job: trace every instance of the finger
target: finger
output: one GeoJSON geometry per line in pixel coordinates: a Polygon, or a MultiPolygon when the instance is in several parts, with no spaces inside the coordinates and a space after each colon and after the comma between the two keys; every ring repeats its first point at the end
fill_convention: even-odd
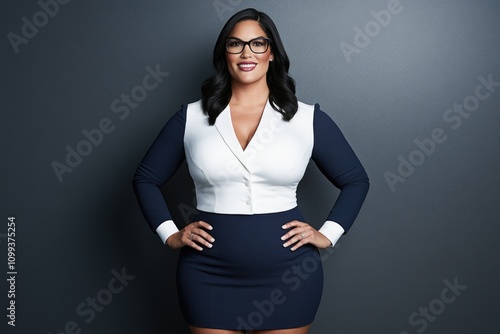
{"type": "Polygon", "coordinates": [[[181,238],[182,243],[185,245],[195,249],[199,251],[201,251],[204,249],[197,243],[194,241],[196,234],[190,231],[186,230],[185,230],[181,238]]]}
{"type": "Polygon", "coordinates": [[[186,227],[183,231],[182,235],[181,236],[181,241],[184,246],[188,246],[195,249],[199,251],[202,251],[203,249],[199,244],[195,242],[195,234],[196,236],[194,229],[189,229],[186,227]]]}
{"type": "Polygon", "coordinates": [[[289,242],[293,241],[293,238],[300,234],[300,231],[296,231],[296,229],[293,230],[287,233],[281,237],[281,240],[285,241],[286,239],[289,242]]]}
{"type": "MultiPolygon", "coordinates": [[[[306,235],[311,235],[310,231],[312,228],[311,226],[305,223],[299,222],[297,223],[301,224],[289,231],[284,235],[280,239],[284,241],[298,234],[304,234],[300,237],[304,237],[306,235]]],[[[292,223],[287,223],[290,224],[292,223]]]]}
{"type": "Polygon", "coordinates": [[[293,244],[295,244],[302,241],[308,237],[309,235],[304,231],[305,232],[295,231],[295,230],[299,230],[296,228],[294,230],[294,234],[293,234],[291,239],[287,240],[283,245],[285,247],[287,247],[293,244]],[[297,232],[299,233],[296,233],[297,232]]]}
{"type": "Polygon", "coordinates": [[[289,228],[301,226],[306,225],[305,223],[297,220],[294,220],[287,223],[282,226],[283,229],[289,229],[289,228]]]}
{"type": "Polygon", "coordinates": [[[301,223],[297,221],[293,221],[288,223],[287,223],[282,226],[283,229],[288,229],[293,228],[290,230],[285,234],[281,237],[281,240],[286,240],[294,236],[297,232],[298,231],[296,231],[298,227],[297,223],[301,223]]]}
{"type": "Polygon", "coordinates": [[[211,248],[214,246],[209,242],[213,242],[216,240],[206,232],[202,230],[200,230],[196,233],[193,233],[191,236],[191,240],[203,245],[204,245],[209,248],[211,248]]]}
{"type": "Polygon", "coordinates": [[[206,229],[211,230],[213,230],[213,227],[209,224],[203,221],[200,221],[193,224],[197,225],[199,226],[192,229],[191,228],[191,232],[199,236],[203,239],[210,242],[214,242],[215,240],[210,234],[206,232],[206,229]]]}
{"type": "Polygon", "coordinates": [[[310,238],[312,235],[305,232],[302,233],[300,233],[295,237],[299,239],[298,240],[293,246],[290,251],[294,251],[304,245],[310,243],[310,238]]]}
{"type": "Polygon", "coordinates": [[[195,223],[197,226],[198,227],[203,227],[205,229],[209,230],[213,230],[213,227],[209,224],[207,222],[201,221],[199,221],[195,223]]]}
{"type": "Polygon", "coordinates": [[[297,250],[299,248],[304,245],[308,243],[307,240],[304,239],[306,238],[302,239],[293,246],[290,250],[293,251],[297,250]]]}
{"type": "Polygon", "coordinates": [[[197,242],[191,241],[187,244],[187,245],[199,251],[201,251],[204,249],[196,243],[197,242]]]}
{"type": "Polygon", "coordinates": [[[196,223],[192,223],[192,225],[193,227],[189,229],[189,231],[195,234],[197,234],[208,240],[214,239],[212,237],[206,230],[212,230],[213,228],[212,226],[206,223],[202,222],[198,222],[196,223]],[[201,223],[205,223],[203,225],[199,224],[201,223]]]}

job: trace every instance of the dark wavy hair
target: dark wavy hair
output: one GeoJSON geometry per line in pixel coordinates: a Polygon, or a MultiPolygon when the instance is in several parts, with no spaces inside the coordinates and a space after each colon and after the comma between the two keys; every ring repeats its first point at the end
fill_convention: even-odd
{"type": "Polygon", "coordinates": [[[226,61],[226,40],[236,24],[242,21],[251,20],[258,22],[261,27],[271,40],[270,47],[275,59],[269,63],[269,68],[266,76],[267,84],[269,88],[269,100],[271,105],[274,109],[282,114],[282,118],[287,121],[293,118],[298,108],[297,98],[295,94],[295,83],[288,73],[290,63],[277,29],[274,23],[269,16],[252,8],[247,8],[236,13],[227,21],[220,33],[213,50],[213,63],[216,73],[204,81],[201,88],[202,94],[202,105],[204,113],[208,116],[209,125],[214,125],[217,117],[229,103],[232,94],[231,87],[231,77],[229,73],[226,61]]]}

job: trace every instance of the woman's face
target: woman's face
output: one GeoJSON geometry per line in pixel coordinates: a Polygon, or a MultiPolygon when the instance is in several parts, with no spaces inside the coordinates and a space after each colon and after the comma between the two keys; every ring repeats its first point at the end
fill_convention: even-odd
{"type": "MultiPolygon", "coordinates": [[[[249,45],[246,44],[242,52],[238,54],[233,54],[226,52],[226,59],[229,73],[234,81],[243,84],[251,84],[259,82],[266,82],[266,76],[269,66],[269,61],[273,59],[270,45],[266,53],[257,54],[251,51],[249,45]]],[[[235,25],[228,38],[236,38],[246,42],[259,37],[268,37],[257,21],[249,20],[239,22],[235,25]]]]}

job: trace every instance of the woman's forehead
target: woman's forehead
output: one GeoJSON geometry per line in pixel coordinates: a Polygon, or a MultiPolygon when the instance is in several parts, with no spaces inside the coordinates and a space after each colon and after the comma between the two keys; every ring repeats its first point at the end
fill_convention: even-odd
{"type": "Polygon", "coordinates": [[[267,37],[267,35],[258,22],[253,20],[246,20],[237,23],[234,27],[228,37],[235,37],[246,41],[260,36],[267,37]]]}

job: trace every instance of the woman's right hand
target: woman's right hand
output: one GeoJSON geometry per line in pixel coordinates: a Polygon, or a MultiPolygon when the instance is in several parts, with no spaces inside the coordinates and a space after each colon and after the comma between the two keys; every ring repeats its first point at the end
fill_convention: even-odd
{"type": "Polygon", "coordinates": [[[170,247],[174,249],[178,249],[187,246],[191,247],[199,251],[203,251],[202,245],[211,248],[215,239],[205,230],[211,230],[214,228],[207,223],[203,221],[198,221],[189,224],[179,231],[173,234],[166,240],[166,244],[170,247]]]}

